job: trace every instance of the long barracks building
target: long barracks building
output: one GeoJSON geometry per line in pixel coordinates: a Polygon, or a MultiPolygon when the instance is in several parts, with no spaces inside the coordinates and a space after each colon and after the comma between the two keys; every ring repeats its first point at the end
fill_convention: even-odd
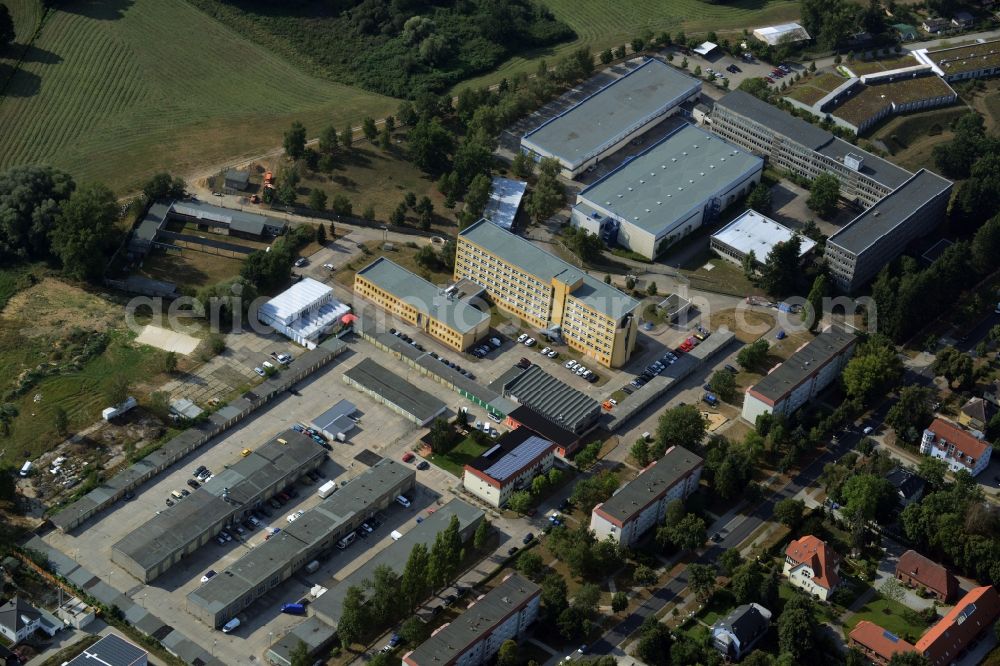
{"type": "Polygon", "coordinates": [[[520,317],[540,329],[559,328],[564,339],[569,346],[596,359],[599,364],[609,367],[620,367],[628,361],[635,347],[637,332],[635,312],[639,305],[638,301],[541,249],[522,237],[510,233],[483,219],[459,233],[454,276],[456,280],[464,278],[482,286],[498,307],[520,317]]]}
{"type": "Polygon", "coordinates": [[[833,279],[840,289],[850,293],[870,281],[882,267],[904,251],[908,243],[930,232],[944,219],[952,187],[951,181],[923,169],[914,174],[846,142],[743,91],[734,91],[716,102],[712,115],[712,132],[765,158],[774,166],[811,180],[824,173],[834,174],[840,184],[840,196],[866,209],[830,238],[826,245],[825,254],[833,279]]]}

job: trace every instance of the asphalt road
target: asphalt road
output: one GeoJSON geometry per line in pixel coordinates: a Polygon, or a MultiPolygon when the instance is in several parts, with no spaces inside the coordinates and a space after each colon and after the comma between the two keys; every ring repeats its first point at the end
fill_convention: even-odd
{"type": "Polygon", "coordinates": [[[986,337],[993,326],[1000,324],[1000,314],[992,313],[985,318],[957,342],[956,347],[963,352],[968,352],[975,348],[978,343],[986,337]]]}
{"type": "MultiPolygon", "coordinates": [[[[800,490],[813,484],[822,472],[824,465],[837,459],[846,452],[854,448],[861,437],[860,433],[852,431],[840,438],[840,442],[806,467],[796,476],[758,505],[752,513],[728,520],[728,531],[723,534],[722,541],[707,548],[696,561],[700,563],[714,563],[725,550],[738,546],[773,515],[774,505],[779,501],[796,495],[800,490]]],[[[669,602],[679,596],[688,585],[685,568],[681,573],[659,589],[643,604],[589,647],[588,652],[595,655],[610,654],[641,626],[646,617],[656,614],[669,602]]],[[[726,526],[721,524],[726,519],[722,519],[708,529],[709,533],[722,532],[726,526]]]]}

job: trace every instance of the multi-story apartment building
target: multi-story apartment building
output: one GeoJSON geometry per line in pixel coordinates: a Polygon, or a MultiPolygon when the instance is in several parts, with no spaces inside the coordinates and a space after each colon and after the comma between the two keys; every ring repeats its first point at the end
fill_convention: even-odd
{"type": "Polygon", "coordinates": [[[943,459],[947,463],[952,472],[967,471],[975,477],[989,466],[992,450],[991,444],[979,439],[969,432],[950,422],[937,418],[923,433],[920,449],[921,454],[943,459]]]}
{"type": "Polygon", "coordinates": [[[422,330],[447,346],[458,351],[464,351],[488,332],[490,315],[474,307],[453,287],[441,289],[383,256],[356,273],[354,287],[355,293],[422,330]]]}
{"type": "Polygon", "coordinates": [[[728,141],[766,158],[777,169],[785,169],[810,180],[825,172],[830,172],[840,180],[841,196],[866,208],[870,207],[908,180],[913,175],[903,169],[836,137],[832,134],[793,116],[743,91],[732,91],[716,102],[711,118],[712,131],[728,141]]]}
{"type": "Polygon", "coordinates": [[[839,572],[840,558],[824,541],[812,535],[806,535],[790,543],[786,550],[783,572],[790,584],[825,601],[840,584],[839,572]]]}
{"type": "Polygon", "coordinates": [[[801,347],[787,360],[773,369],[756,384],[747,388],[741,416],[751,423],[755,423],[758,416],[765,413],[787,416],[795,411],[836,379],[853,354],[858,339],[852,332],[830,326],[815,338],[801,347]]]}
{"type": "Polygon", "coordinates": [[[493,446],[478,457],[464,466],[463,485],[466,490],[494,507],[502,507],[516,490],[529,487],[534,477],[547,471],[554,465],[556,443],[536,435],[526,428],[518,428],[504,434],[493,446]]]}
{"type": "Polygon", "coordinates": [[[596,505],[592,511],[590,527],[599,540],[610,539],[624,546],[631,546],[650,528],[662,521],[667,507],[673,500],[686,498],[698,488],[704,460],[683,447],[675,446],[668,450],[662,458],[643,469],[637,477],[622,487],[606,502],[596,505]]]}
{"type": "Polygon", "coordinates": [[[459,233],[454,274],[456,280],[464,278],[482,286],[498,307],[519,317],[533,326],[559,334],[570,347],[590,356],[603,366],[619,367],[627,362],[635,347],[637,332],[636,310],[639,302],[529,242],[482,219],[459,233]]]}
{"type": "Polygon", "coordinates": [[[541,594],[541,587],[517,574],[509,574],[498,586],[476,600],[454,621],[437,629],[428,640],[402,657],[403,666],[477,666],[489,662],[499,651],[502,644],[508,640],[518,640],[538,616],[541,594]]]}
{"type": "Polygon", "coordinates": [[[888,263],[897,257],[908,243],[927,234],[944,220],[951,193],[952,183],[934,173],[921,169],[891,193],[884,197],[829,238],[826,244],[825,254],[832,278],[841,289],[849,292],[867,283],[888,263]]]}

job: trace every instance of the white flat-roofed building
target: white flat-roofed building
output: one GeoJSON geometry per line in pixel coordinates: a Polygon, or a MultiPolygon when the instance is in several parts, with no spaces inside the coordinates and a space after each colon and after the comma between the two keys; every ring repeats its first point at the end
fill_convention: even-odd
{"type": "Polygon", "coordinates": [[[334,298],[332,288],[316,280],[307,277],[261,306],[258,311],[258,318],[261,322],[274,328],[277,332],[310,349],[314,349],[322,336],[339,323],[342,317],[350,312],[350,308],[334,298]]]}
{"type": "MultiPolygon", "coordinates": [[[[746,255],[752,250],[758,265],[763,265],[768,253],[778,244],[790,241],[796,235],[794,231],[753,210],[748,210],[710,237],[710,247],[723,258],[733,263],[741,264],[746,255]]],[[[799,235],[801,247],[799,257],[804,258],[815,248],[816,242],[807,237],[799,235]]]]}
{"type": "Polygon", "coordinates": [[[809,40],[810,36],[803,26],[797,23],[787,23],[773,26],[764,27],[756,29],[752,33],[755,38],[772,46],[776,46],[785,43],[794,43],[809,40]]]}
{"type": "Polygon", "coordinates": [[[669,449],[662,458],[643,469],[639,475],[622,487],[606,502],[596,505],[592,511],[590,527],[599,540],[610,539],[624,546],[631,546],[649,529],[663,520],[667,506],[674,500],[685,498],[698,488],[704,460],[684,447],[674,446],[669,449]]]}
{"type": "Polygon", "coordinates": [[[685,124],[640,154],[580,192],[572,212],[572,225],[598,235],[608,244],[616,244],[650,259],[660,256],[671,245],[713,219],[723,210],[747,194],[760,179],[764,163],[763,159],[697,127],[685,124]]]}
{"type": "Polygon", "coordinates": [[[548,157],[555,158],[561,163],[563,176],[573,178],[678,111],[683,103],[697,99],[701,90],[701,82],[658,60],[650,58],[640,66],[594,93],[524,136],[521,141],[521,150],[538,160],[548,157]]]}
{"type": "Polygon", "coordinates": [[[494,507],[502,507],[515,490],[530,487],[533,477],[544,473],[552,467],[555,457],[555,443],[537,435],[525,428],[519,428],[505,434],[495,445],[464,467],[463,484],[466,490],[494,507]]]}

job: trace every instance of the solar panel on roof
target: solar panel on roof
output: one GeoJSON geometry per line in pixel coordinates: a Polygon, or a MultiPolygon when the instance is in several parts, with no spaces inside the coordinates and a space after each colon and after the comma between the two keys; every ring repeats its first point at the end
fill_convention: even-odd
{"type": "Polygon", "coordinates": [[[883,637],[889,640],[894,643],[896,643],[899,641],[899,637],[887,630],[883,630],[883,637]]]}
{"type": "Polygon", "coordinates": [[[484,471],[486,475],[496,480],[503,481],[523,468],[525,464],[535,458],[547,447],[553,445],[550,441],[534,435],[525,440],[525,441],[484,471]]]}

